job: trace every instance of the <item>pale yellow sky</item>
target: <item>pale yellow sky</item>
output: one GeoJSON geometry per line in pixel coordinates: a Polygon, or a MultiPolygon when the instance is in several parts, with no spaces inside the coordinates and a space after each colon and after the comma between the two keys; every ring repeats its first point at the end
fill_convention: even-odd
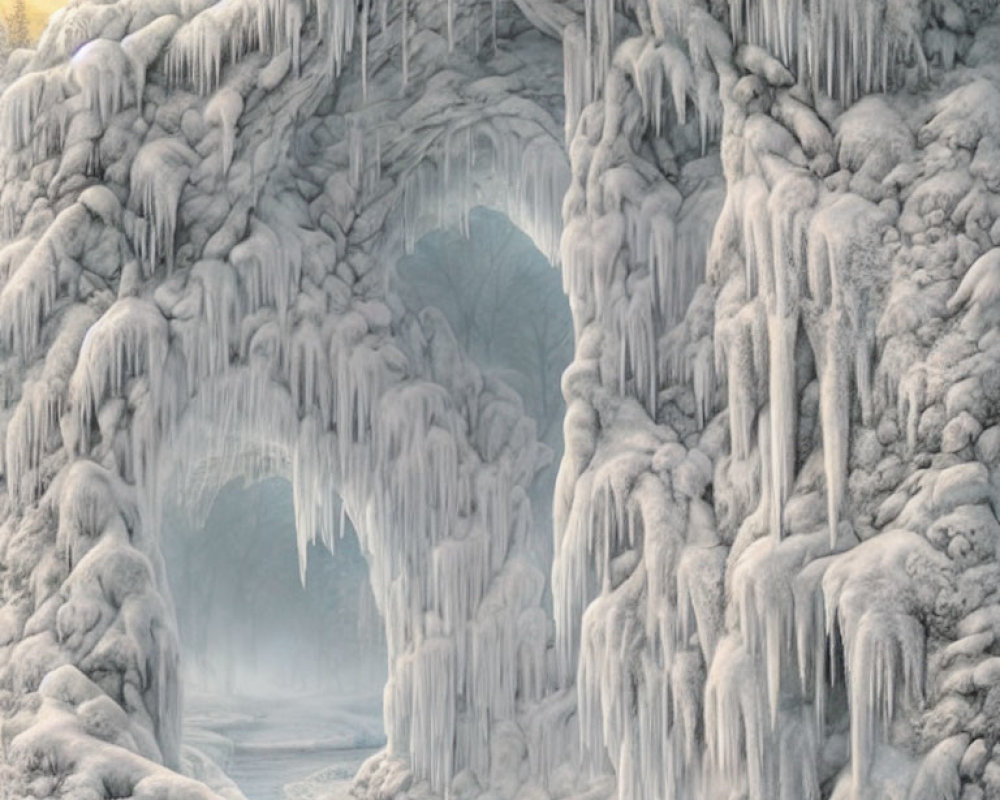
{"type": "MultiPolygon", "coordinates": [[[[49,16],[55,11],[67,4],[68,0],[26,0],[27,8],[32,35],[37,38],[40,34],[49,16]]],[[[6,17],[13,5],[13,0],[0,0],[0,11],[6,17]]]]}

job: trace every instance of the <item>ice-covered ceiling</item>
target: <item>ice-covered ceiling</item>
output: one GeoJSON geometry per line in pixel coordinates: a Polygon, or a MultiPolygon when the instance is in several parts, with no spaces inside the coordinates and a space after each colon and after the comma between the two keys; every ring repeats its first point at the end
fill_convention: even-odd
{"type": "Polygon", "coordinates": [[[35,51],[15,51],[3,71],[0,325],[6,393],[5,495],[0,533],[0,673],[3,785],[13,797],[216,797],[211,788],[181,777],[175,625],[159,552],[161,494],[171,471],[198,468],[210,493],[235,475],[291,474],[300,551],[337,531],[340,496],[358,532],[388,636],[387,751],[364,767],[354,786],[359,797],[643,798],[985,798],[1000,792],[996,718],[997,457],[998,144],[1000,27],[990,0],[493,1],[371,0],[77,0],[55,16],[35,51]],[[426,230],[467,223],[477,204],[505,211],[561,269],[575,324],[575,360],[563,377],[566,447],[554,498],[553,622],[540,605],[546,578],[524,553],[532,517],[528,495],[541,455],[517,394],[473,365],[439,312],[409,313],[388,287],[389,268],[426,230]]]}

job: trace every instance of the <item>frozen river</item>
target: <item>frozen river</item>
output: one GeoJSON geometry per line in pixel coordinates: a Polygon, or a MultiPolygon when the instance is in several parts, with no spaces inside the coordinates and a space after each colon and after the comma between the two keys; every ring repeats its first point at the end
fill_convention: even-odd
{"type": "Polygon", "coordinates": [[[365,760],[378,749],[327,750],[280,749],[236,749],[229,771],[230,777],[240,786],[248,800],[320,800],[317,796],[303,788],[296,787],[295,784],[322,772],[324,790],[322,800],[335,800],[345,793],[351,779],[365,760]]]}
{"type": "Polygon", "coordinates": [[[238,786],[248,800],[338,800],[361,764],[380,749],[384,741],[379,698],[363,698],[354,700],[326,697],[268,698],[225,698],[197,695],[187,699],[185,718],[186,741],[212,757],[238,786]],[[317,774],[323,773],[322,793],[297,784],[317,774]]]}

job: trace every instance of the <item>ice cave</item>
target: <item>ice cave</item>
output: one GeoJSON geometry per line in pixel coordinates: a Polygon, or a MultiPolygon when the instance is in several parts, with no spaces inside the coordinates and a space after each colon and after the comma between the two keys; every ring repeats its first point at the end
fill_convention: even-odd
{"type": "Polygon", "coordinates": [[[1000,2],[996,0],[68,0],[27,44],[4,3],[0,28],[0,800],[1000,800],[1000,2]]]}

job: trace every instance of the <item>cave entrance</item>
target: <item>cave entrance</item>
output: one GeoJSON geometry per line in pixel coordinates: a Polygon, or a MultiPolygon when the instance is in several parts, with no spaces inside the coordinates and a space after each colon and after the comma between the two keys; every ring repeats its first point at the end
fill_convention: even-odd
{"type": "Polygon", "coordinates": [[[281,800],[285,786],[322,777],[324,786],[351,779],[363,761],[383,746],[382,691],[387,678],[385,639],[358,539],[347,516],[333,553],[324,544],[310,544],[304,584],[300,577],[292,484],[283,477],[248,482],[238,479],[228,483],[200,509],[169,501],[182,495],[172,491],[165,503],[163,548],[179,626],[184,697],[184,756],[187,772],[219,786],[222,777],[211,775],[215,763],[249,800],[281,800]]]}
{"type": "MultiPolygon", "coordinates": [[[[547,690],[546,647],[553,637],[547,579],[552,563],[552,497],[562,446],[563,401],[559,382],[573,352],[573,322],[558,272],[524,232],[501,213],[474,207],[462,229],[431,230],[396,267],[389,293],[393,328],[419,374],[443,381],[401,381],[395,401],[414,396],[404,414],[383,394],[378,405],[362,406],[380,393],[362,368],[357,378],[340,366],[379,364],[361,345],[327,371],[325,351],[301,328],[286,342],[263,334],[249,346],[247,365],[201,380],[156,468],[157,492],[144,502],[150,518],[161,520],[159,535],[178,624],[184,693],[184,771],[226,796],[227,785],[249,800],[282,800],[345,788],[364,759],[384,745],[388,760],[404,758],[443,787],[463,742],[434,734],[440,716],[466,726],[476,699],[464,693],[472,678],[424,679],[456,668],[458,647],[445,633],[462,559],[484,541],[506,549],[523,595],[513,604],[519,642],[504,670],[519,677],[511,702],[537,700],[547,690]],[[485,525],[485,534],[441,542],[421,539],[409,521],[423,513],[427,524],[448,498],[413,475],[446,475],[452,446],[439,448],[448,421],[437,411],[422,419],[420,402],[455,388],[430,365],[432,337],[450,339],[481,378],[476,408],[467,412],[473,463],[503,463],[506,470],[526,469],[502,451],[527,446],[536,465],[535,435],[551,451],[546,465],[512,489],[505,481],[513,472],[485,471],[460,522],[485,525]],[[274,380],[273,358],[290,362],[288,382],[274,380]],[[410,453],[409,443],[420,439],[428,445],[410,453]],[[415,316],[420,336],[408,337],[415,316]],[[394,442],[395,455],[378,454],[394,442]],[[337,433],[324,421],[332,413],[337,433]]],[[[477,584],[461,616],[483,643],[507,612],[486,591],[493,572],[477,584]]],[[[189,367],[213,362],[213,350],[193,332],[187,354],[189,367]]],[[[459,409],[469,398],[455,394],[451,401],[459,409]]],[[[488,741],[467,746],[485,754],[488,741]]]]}

